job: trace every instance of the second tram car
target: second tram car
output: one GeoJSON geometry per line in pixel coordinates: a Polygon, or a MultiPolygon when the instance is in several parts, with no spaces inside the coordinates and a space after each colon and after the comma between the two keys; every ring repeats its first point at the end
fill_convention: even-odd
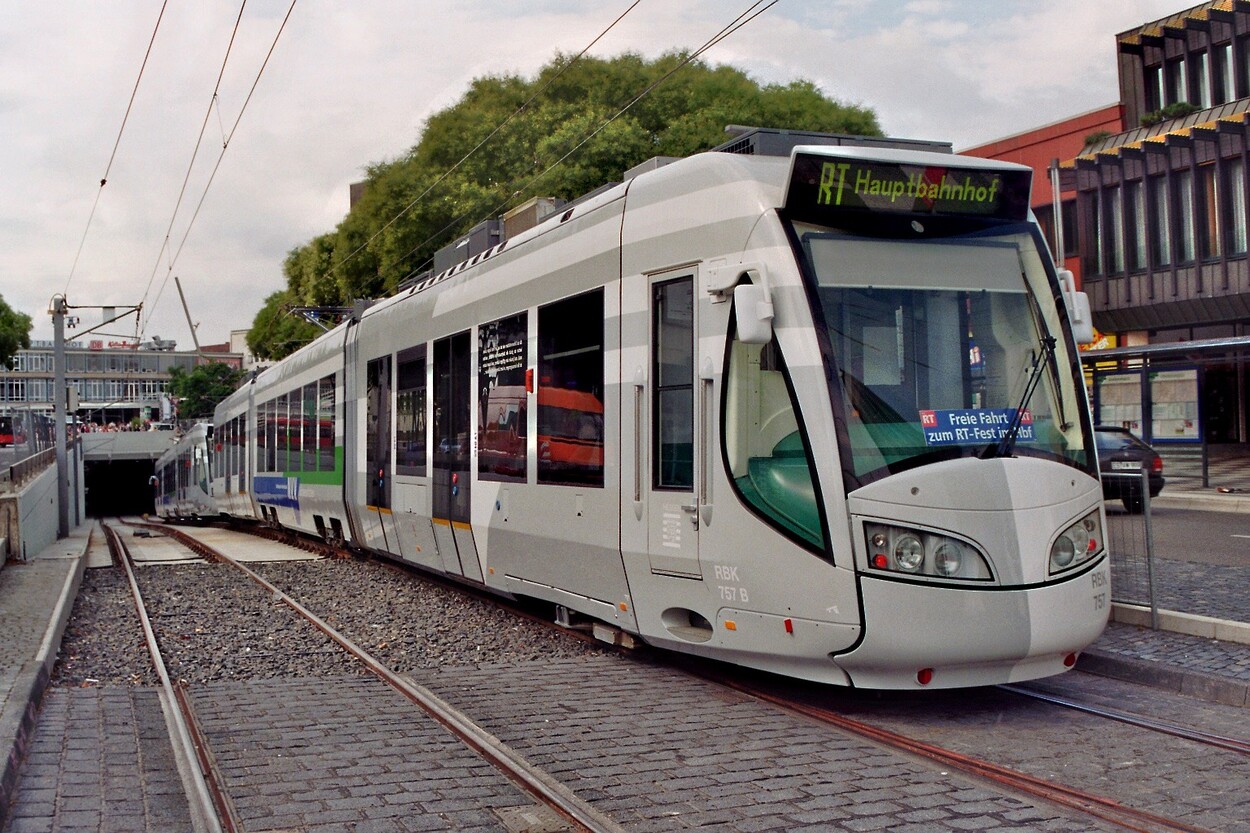
{"type": "Polygon", "coordinates": [[[152,485],[154,492],[155,514],[166,519],[212,517],[218,515],[221,509],[213,495],[210,480],[210,444],[214,433],[210,424],[202,423],[195,425],[156,461],[152,485]]]}
{"type": "Polygon", "coordinates": [[[832,684],[876,688],[954,687],[1018,681],[1063,672],[1103,630],[1110,609],[1101,492],[1085,394],[1064,286],[1029,211],[1030,171],[1022,166],[940,153],[867,147],[804,146],[781,158],[708,152],[646,172],[360,313],[239,390],[216,410],[214,490],[222,509],[342,540],[507,594],[542,599],[669,649],[832,684]]]}

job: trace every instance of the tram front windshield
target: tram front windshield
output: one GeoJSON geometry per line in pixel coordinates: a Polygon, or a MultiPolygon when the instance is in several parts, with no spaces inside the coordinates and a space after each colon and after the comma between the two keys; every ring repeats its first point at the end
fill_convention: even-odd
{"type": "Polygon", "coordinates": [[[843,443],[844,474],[851,488],[918,466],[959,457],[1032,456],[1056,460],[1092,472],[1075,361],[1065,340],[1053,290],[1031,226],[1013,225],[963,236],[909,240],[862,237],[798,223],[796,230],[819,304],[813,318],[827,328],[834,411],[843,443]],[[1028,389],[1033,389],[1016,426],[1011,425],[1028,389]],[[1055,338],[1054,358],[1047,355],[1047,337],[1055,338]],[[1015,427],[1015,442],[1002,443],[1003,435],[1015,427]]]}

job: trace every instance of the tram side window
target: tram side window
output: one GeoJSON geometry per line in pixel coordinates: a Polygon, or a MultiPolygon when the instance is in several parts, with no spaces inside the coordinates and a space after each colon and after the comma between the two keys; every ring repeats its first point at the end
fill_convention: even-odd
{"type": "Polygon", "coordinates": [[[602,289],[538,308],[537,448],[537,477],[539,483],[603,486],[604,440],[603,374],[604,358],[604,306],[602,289]]]}
{"type": "Polygon", "coordinates": [[[731,346],[729,370],[726,386],[726,401],[723,439],[734,482],[743,500],[766,520],[805,544],[821,548],[824,539],[809,461],[810,453],[796,416],[796,408],[789,391],[788,373],[775,339],[767,345],[745,344],[735,339],[731,346]]]}
{"type": "Polygon", "coordinates": [[[683,278],[655,285],[652,321],[655,391],[653,420],[654,430],[654,484],[657,489],[690,490],[694,483],[694,354],[693,331],[694,322],[693,283],[692,278],[683,278]]]}
{"type": "Polygon", "coordinates": [[[368,362],[366,372],[366,444],[367,490],[366,497],[368,505],[383,508],[389,508],[389,487],[388,472],[390,465],[391,434],[389,421],[391,378],[391,356],[387,355],[368,362]]]}
{"type": "Polygon", "coordinates": [[[525,312],[479,326],[478,432],[479,474],[482,479],[525,482],[526,474],[527,430],[527,395],[525,385],[528,316],[525,312]]]}
{"type": "Polygon", "coordinates": [[[335,439],[335,398],[334,375],[321,378],[318,384],[317,425],[318,471],[331,472],[338,470],[338,463],[335,439]]]}
{"type": "Polygon", "coordinates": [[[301,427],[301,469],[306,472],[316,472],[318,467],[318,386],[316,381],[303,386],[300,421],[301,427]]]}
{"type": "Polygon", "coordinates": [[[419,345],[400,352],[397,357],[396,406],[396,474],[425,477],[427,461],[426,434],[426,345],[419,345]]]}
{"type": "Polygon", "coordinates": [[[277,463],[278,457],[278,427],[279,399],[271,399],[266,406],[267,419],[266,428],[266,439],[267,443],[266,458],[267,471],[273,472],[278,471],[277,463]]]}
{"type": "Polygon", "coordinates": [[[266,472],[271,471],[268,460],[269,449],[267,440],[268,432],[268,402],[263,402],[256,405],[257,430],[256,435],[257,452],[256,467],[257,472],[266,472]]]}

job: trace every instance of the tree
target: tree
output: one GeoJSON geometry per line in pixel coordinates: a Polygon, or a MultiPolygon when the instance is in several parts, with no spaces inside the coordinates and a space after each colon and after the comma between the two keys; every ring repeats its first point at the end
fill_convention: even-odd
{"type": "Polygon", "coordinates": [[[191,418],[211,417],[216,405],[236,390],[246,374],[223,363],[212,362],[198,365],[188,372],[183,368],[175,366],[171,370],[167,391],[178,400],[180,418],[191,418]]]}
{"type": "Polygon", "coordinates": [[[405,279],[431,267],[434,252],[484,219],[495,217],[535,196],[574,199],[622,176],[623,172],[655,156],[687,156],[724,142],[726,125],[738,124],[864,135],[882,135],[872,110],[831,100],[809,81],[762,86],[738,69],[690,61],[687,53],[669,53],[651,61],[634,53],[607,59],[558,55],[532,79],[507,75],[476,78],[459,102],[429,117],[419,142],[402,157],[368,166],[364,193],[338,227],[291,251],[283,266],[287,288],[269,297],[248,334],[249,346],[258,357],[282,358],[318,334],[284,314],[291,305],[350,306],[355,300],[387,296],[405,279]]]}
{"type": "Polygon", "coordinates": [[[5,368],[12,369],[18,351],[30,348],[30,338],[29,334],[33,324],[30,316],[14,310],[0,296],[0,362],[5,368]]]}

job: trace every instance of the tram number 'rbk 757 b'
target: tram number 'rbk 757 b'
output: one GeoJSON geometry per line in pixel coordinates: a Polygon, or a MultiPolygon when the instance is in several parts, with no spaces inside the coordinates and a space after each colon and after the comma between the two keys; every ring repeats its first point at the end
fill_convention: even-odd
{"type": "MultiPolygon", "coordinates": [[[[723,601],[749,603],[749,596],[747,590],[739,585],[723,585],[718,585],[720,597],[723,601]]],[[[714,565],[714,576],[719,581],[738,581],[737,566],[719,565],[714,565]]]]}
{"type": "MultiPolygon", "coordinates": [[[[1106,572],[1098,571],[1091,574],[1091,578],[1092,586],[1096,591],[1106,587],[1108,583],[1108,578],[1106,572]]],[[[1101,592],[1096,592],[1093,597],[1094,606],[1094,610],[1101,610],[1106,607],[1107,599],[1107,594],[1104,588],[1101,592]]]]}

